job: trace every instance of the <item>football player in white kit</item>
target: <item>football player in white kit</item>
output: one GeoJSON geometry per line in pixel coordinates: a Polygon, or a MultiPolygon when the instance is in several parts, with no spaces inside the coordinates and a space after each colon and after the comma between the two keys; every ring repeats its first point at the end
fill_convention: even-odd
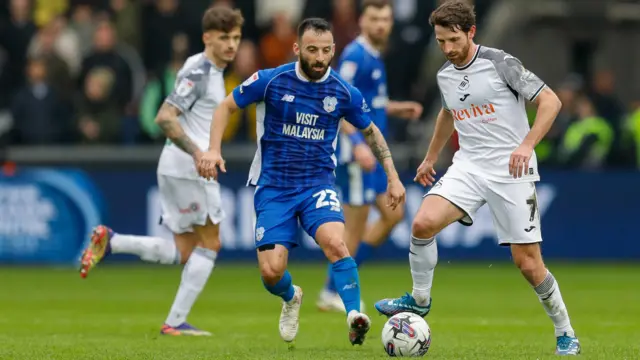
{"type": "Polygon", "coordinates": [[[220,187],[217,181],[200,178],[195,165],[208,147],[211,122],[214,110],[226,97],[223,75],[224,68],[234,60],[241,38],[241,28],[244,21],[240,11],[223,6],[215,6],[206,11],[202,19],[204,51],[189,58],[178,73],[175,88],[166,99],[156,117],[156,122],[162,129],[167,139],[158,164],[157,172],[162,211],[161,223],[168,227],[174,234],[174,239],[119,234],[104,225],[97,226],[81,259],[81,277],[86,277],[89,271],[108,255],[118,253],[136,254],[144,261],[165,264],[185,264],[179,288],[169,314],[161,330],[161,334],[176,336],[180,335],[209,336],[208,332],[195,328],[185,321],[196,299],[204,287],[214,267],[215,260],[220,249],[219,225],[225,215],[221,203],[220,187]]]}
{"type": "Polygon", "coordinates": [[[473,39],[476,32],[474,9],[462,0],[452,0],[444,3],[431,14],[430,23],[434,28],[437,42],[449,61],[438,71],[437,80],[442,99],[442,108],[437,118],[435,131],[425,158],[417,171],[415,180],[424,186],[432,185],[413,221],[409,256],[413,285],[413,292],[397,299],[384,299],[375,304],[377,310],[388,317],[406,310],[426,317],[431,307],[431,289],[437,258],[436,234],[455,221],[471,226],[477,210],[485,204],[489,206],[500,245],[510,246],[513,260],[536,293],[544,309],[554,324],[556,341],[556,353],[562,355],[575,355],[580,353],[580,344],[572,327],[558,284],[543,262],[541,252],[540,215],[538,211],[535,184],[539,177],[534,149],[550,128],[561,107],[561,103],[553,91],[533,73],[525,69],[519,60],[503,51],[474,44],[473,39]],[[460,148],[454,156],[453,163],[441,179],[433,186],[435,172],[434,166],[442,149],[456,129],[458,133],[460,148]],[[530,129],[525,109],[525,100],[536,104],[538,109],[534,125],[530,129]]]}

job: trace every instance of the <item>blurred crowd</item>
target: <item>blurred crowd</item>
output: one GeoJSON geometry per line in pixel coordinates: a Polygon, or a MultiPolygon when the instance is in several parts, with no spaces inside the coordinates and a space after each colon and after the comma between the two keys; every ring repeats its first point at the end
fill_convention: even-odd
{"type": "MultiPolygon", "coordinates": [[[[226,72],[226,85],[229,92],[257,69],[276,66],[294,59],[291,48],[296,38],[295,27],[300,18],[318,16],[331,20],[335,30],[337,54],[358,35],[358,0],[0,0],[0,143],[26,145],[67,144],[143,144],[164,142],[163,134],[154,122],[156,111],[172,89],[177,71],[189,55],[201,51],[201,15],[211,4],[226,3],[241,9],[246,20],[243,30],[243,40],[234,63],[226,72]]],[[[640,103],[632,107],[620,103],[612,93],[614,78],[604,70],[588,81],[573,76],[557,87],[565,106],[549,137],[537,150],[542,163],[575,167],[597,167],[607,164],[630,166],[640,163],[640,103]]],[[[387,54],[411,54],[411,56],[386,56],[389,75],[388,89],[392,99],[421,101],[428,107],[435,101],[417,80],[424,50],[432,39],[432,31],[426,19],[440,0],[393,0],[395,23],[387,54]]],[[[255,140],[255,110],[250,108],[234,114],[223,140],[238,142],[255,140]]],[[[391,121],[391,142],[409,140],[405,121],[391,121]]],[[[490,7],[491,0],[474,0],[480,20],[490,7]]],[[[531,118],[536,108],[530,108],[531,118]]]]}
{"type": "MultiPolygon", "coordinates": [[[[541,165],[571,168],[596,169],[606,167],[640,167],[640,101],[625,105],[614,95],[615,79],[611,70],[604,69],[595,72],[588,81],[583,76],[572,74],[554,88],[563,104],[561,111],[548,134],[536,149],[536,154],[541,165]]],[[[535,106],[529,104],[527,108],[530,124],[534,122],[536,111],[535,106]]]]}

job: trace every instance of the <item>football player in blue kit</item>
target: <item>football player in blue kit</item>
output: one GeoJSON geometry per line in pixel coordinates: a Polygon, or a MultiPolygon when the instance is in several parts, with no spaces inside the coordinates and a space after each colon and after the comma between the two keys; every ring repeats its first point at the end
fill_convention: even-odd
{"type": "MultiPolygon", "coordinates": [[[[345,225],[345,242],[358,267],[370,257],[378,246],[384,243],[393,229],[404,217],[404,207],[392,208],[385,206],[387,180],[383,167],[376,160],[360,132],[350,124],[343,122],[337,148],[338,164],[336,171],[336,180],[344,207],[345,225]],[[380,215],[377,221],[368,225],[369,209],[375,205],[380,215]]],[[[371,109],[370,118],[386,137],[387,133],[387,116],[416,121],[422,114],[422,107],[419,103],[410,101],[390,101],[387,94],[387,79],[384,62],[381,53],[387,45],[393,24],[393,11],[390,0],[362,0],[360,22],[361,35],[344,49],[338,63],[338,70],[342,78],[358,89],[371,109]]],[[[328,277],[317,301],[318,308],[323,311],[346,311],[334,286],[332,267],[328,266],[328,277]]]]}
{"type": "Polygon", "coordinates": [[[294,341],[299,328],[299,315],[303,294],[301,288],[293,284],[291,275],[287,270],[288,252],[298,245],[298,223],[319,244],[332,266],[336,288],[346,308],[350,343],[362,344],[370,327],[370,318],[360,311],[360,288],[357,267],[343,240],[344,222],[342,207],[335,188],[336,147],[338,130],[343,118],[361,131],[372,152],[383,166],[388,178],[388,206],[395,208],[404,202],[405,190],[395,169],[389,149],[380,130],[368,117],[369,108],[360,91],[353,87],[329,67],[335,50],[330,24],[321,18],[304,19],[298,27],[298,39],[293,49],[299,60],[276,68],[258,71],[239,86],[220,104],[213,116],[209,150],[201,159],[198,165],[199,174],[206,179],[217,179],[219,171],[226,172],[221,152],[221,139],[231,112],[257,102],[257,151],[249,173],[248,185],[255,186],[255,237],[258,261],[262,279],[266,290],[284,300],[279,323],[280,334],[283,340],[290,343],[294,341]]]}

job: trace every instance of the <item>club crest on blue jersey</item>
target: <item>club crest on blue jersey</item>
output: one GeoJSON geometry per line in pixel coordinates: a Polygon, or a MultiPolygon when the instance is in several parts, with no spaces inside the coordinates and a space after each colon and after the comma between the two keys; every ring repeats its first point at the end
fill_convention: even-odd
{"type": "Polygon", "coordinates": [[[256,242],[258,242],[262,240],[264,236],[265,231],[264,227],[258,227],[256,230],[256,242]]]}
{"type": "Polygon", "coordinates": [[[336,97],[332,97],[328,96],[324,98],[323,102],[323,106],[324,110],[330,113],[334,111],[336,109],[337,101],[336,97]]]}
{"type": "Polygon", "coordinates": [[[366,129],[372,121],[362,108],[363,97],[359,90],[350,85],[330,68],[322,79],[310,81],[305,76],[297,63],[289,63],[274,69],[260,70],[233,91],[233,97],[239,108],[244,108],[251,103],[257,103],[257,131],[259,147],[250,171],[248,183],[252,185],[286,187],[311,187],[334,184],[335,178],[337,133],[342,119],[351,122],[357,129],[366,129]]]}

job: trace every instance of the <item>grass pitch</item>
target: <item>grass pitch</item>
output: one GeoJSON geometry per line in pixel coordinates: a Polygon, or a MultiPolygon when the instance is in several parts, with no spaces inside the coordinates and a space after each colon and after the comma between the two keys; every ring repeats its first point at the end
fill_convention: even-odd
{"type": "MultiPolygon", "coordinates": [[[[293,280],[305,290],[300,329],[295,349],[290,351],[278,336],[279,300],[263,290],[255,263],[235,264],[220,263],[217,267],[189,319],[192,324],[215,333],[211,338],[162,337],[158,333],[173,299],[181,273],[181,267],[104,265],[96,269],[83,281],[73,269],[0,267],[0,359],[48,359],[287,359],[321,360],[380,359],[387,358],[379,337],[385,319],[374,312],[373,302],[381,298],[401,295],[411,287],[408,264],[366,264],[361,273],[363,296],[374,325],[363,347],[349,345],[345,317],[339,314],[318,312],[314,304],[325,277],[325,266],[291,264],[293,280]]],[[[552,359],[555,343],[552,324],[545,314],[533,291],[511,264],[468,263],[444,264],[436,268],[432,313],[426,318],[432,329],[432,346],[425,358],[438,359],[552,359]]],[[[640,266],[592,264],[553,264],[549,265],[560,284],[562,293],[583,346],[583,359],[640,359],[640,266]]]]}

